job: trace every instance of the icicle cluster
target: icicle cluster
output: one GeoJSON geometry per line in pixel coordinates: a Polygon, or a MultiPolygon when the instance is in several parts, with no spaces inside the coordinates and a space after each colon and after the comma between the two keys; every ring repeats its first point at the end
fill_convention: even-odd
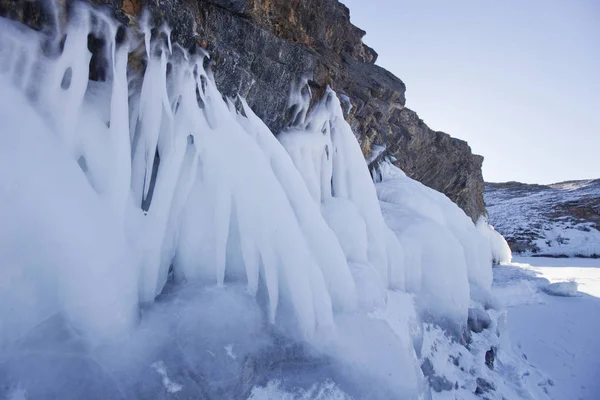
{"type": "Polygon", "coordinates": [[[137,42],[130,31],[126,32],[103,14],[79,7],[68,25],[63,48],[54,55],[43,55],[39,50],[47,38],[6,25],[11,34],[2,39],[4,74],[20,89],[29,94],[31,100],[107,208],[128,238],[134,263],[125,267],[138,272],[137,290],[140,302],[150,302],[162,291],[171,270],[176,280],[201,281],[223,287],[229,280],[245,280],[250,295],[256,296],[262,286],[268,300],[268,318],[275,323],[281,296],[292,308],[302,335],[309,338],[319,329],[330,331],[333,327],[333,310],[355,310],[359,299],[356,282],[368,286],[359,297],[365,298],[373,287],[378,291],[371,305],[383,305],[387,286],[404,287],[402,250],[382,219],[374,188],[354,136],[342,117],[339,102],[331,90],[307,117],[307,108],[299,112],[294,127],[281,137],[292,158],[242,99],[243,115],[237,112],[231,100],[224,100],[204,64],[207,54],[192,54],[171,42],[168,29],[141,24],[143,40],[137,42]],[[103,50],[94,62],[105,66],[103,81],[89,81],[90,59],[87,38],[90,34],[104,42],[103,50]],[[142,73],[128,66],[128,57],[141,57],[146,65],[142,73]],[[312,146],[323,160],[303,159],[299,155],[312,146]],[[311,179],[314,168],[321,168],[316,188],[311,179]],[[11,55],[19,47],[24,57],[17,60],[11,55]],[[296,148],[292,143],[302,130],[302,140],[296,148]]]}
{"type": "Polygon", "coordinates": [[[385,289],[390,288],[405,289],[405,278],[404,255],[401,245],[386,225],[381,213],[375,189],[358,143],[349,125],[345,120],[339,100],[332,90],[327,89],[323,99],[308,112],[310,94],[290,99],[296,112],[293,125],[279,135],[279,140],[288,152],[307,186],[313,201],[321,206],[323,216],[336,234],[358,286],[360,299],[365,305],[378,306],[385,304],[385,289]]]}
{"type": "MultiPolygon", "coordinates": [[[[65,33],[64,44],[1,19],[0,66],[2,85],[16,90],[13,98],[28,97],[23,109],[35,108],[35,128],[26,129],[15,119],[2,140],[32,140],[55,148],[48,157],[62,158],[56,173],[47,179],[57,187],[56,193],[46,192],[39,204],[71,204],[76,197],[94,206],[85,211],[57,208],[56,216],[66,222],[89,216],[81,228],[81,257],[48,252],[45,256],[63,271],[55,281],[37,281],[34,291],[65,292],[64,299],[54,299],[57,310],[64,310],[76,327],[101,331],[100,326],[117,326],[107,334],[120,334],[134,325],[137,303],[150,303],[163,289],[170,276],[177,281],[195,281],[222,287],[231,282],[245,282],[249,295],[263,301],[270,322],[286,321],[290,309],[297,330],[304,339],[335,330],[336,312],[384,310],[390,289],[418,293],[425,291],[446,304],[429,306],[449,311],[465,322],[469,296],[469,282],[487,289],[491,283],[490,250],[472,237],[474,229],[456,207],[439,206],[449,201],[416,191],[419,201],[427,197],[431,207],[424,212],[422,205],[411,207],[410,193],[378,187],[380,198],[428,219],[413,230],[389,229],[383,217],[376,190],[358,144],[334,92],[328,89],[320,102],[310,108],[311,93],[304,81],[293,88],[290,100],[293,113],[291,125],[276,138],[243,99],[223,99],[209,70],[205,69],[207,55],[203,51],[192,53],[171,42],[168,27],[151,27],[143,18],[140,38],[101,13],[76,5],[65,33]],[[104,43],[92,56],[88,49],[88,34],[104,43]],[[100,80],[90,80],[90,61],[102,67],[100,80]],[[438,273],[459,283],[447,290],[438,278],[438,273]],[[87,241],[84,236],[100,223],[107,227],[87,241]],[[94,263],[81,262],[87,253],[99,255],[94,263]],[[60,186],[69,175],[78,183],[60,186]]],[[[24,213],[22,217],[47,222],[47,229],[55,223],[46,216],[24,213]]],[[[16,205],[21,192],[10,192],[16,205]]]]}

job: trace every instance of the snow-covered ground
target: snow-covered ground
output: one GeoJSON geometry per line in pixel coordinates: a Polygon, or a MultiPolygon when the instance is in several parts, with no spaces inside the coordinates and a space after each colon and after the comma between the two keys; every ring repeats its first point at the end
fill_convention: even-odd
{"type": "Polygon", "coordinates": [[[501,183],[486,183],[484,195],[490,223],[505,237],[514,251],[529,255],[533,254],[555,256],[600,256],[600,179],[563,182],[549,185],[534,185],[515,182],[501,183]]]}
{"type": "Polygon", "coordinates": [[[529,392],[535,392],[535,386],[554,400],[592,400],[600,398],[600,295],[600,259],[521,257],[515,257],[512,264],[494,268],[494,281],[493,292],[507,307],[507,328],[513,352],[520,355],[530,367],[518,372],[531,388],[529,392]],[[574,296],[558,296],[547,294],[549,285],[568,281],[577,283],[578,289],[574,296]]]}

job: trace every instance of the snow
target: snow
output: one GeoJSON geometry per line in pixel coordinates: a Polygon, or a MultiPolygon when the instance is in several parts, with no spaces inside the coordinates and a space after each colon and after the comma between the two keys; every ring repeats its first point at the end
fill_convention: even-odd
{"type": "Polygon", "coordinates": [[[166,391],[171,394],[177,393],[183,389],[183,386],[174,382],[169,379],[165,365],[163,361],[158,361],[151,364],[151,367],[155,369],[162,379],[162,383],[166,391]]]}
{"type": "Polygon", "coordinates": [[[508,300],[507,327],[514,351],[521,356],[532,376],[536,376],[532,369],[542,371],[543,375],[537,376],[535,380],[529,379],[532,386],[537,385],[552,399],[595,399],[600,388],[600,384],[597,379],[600,368],[600,362],[597,356],[600,352],[600,345],[596,333],[600,327],[600,260],[571,258],[515,257],[515,264],[497,267],[493,292],[502,300],[508,300]],[[545,292],[557,282],[566,284],[569,294],[573,295],[573,286],[577,285],[581,291],[574,297],[556,297],[545,292]],[[519,298],[515,293],[521,293],[519,298]],[[565,280],[572,279],[572,283],[565,280]]]}
{"type": "Polygon", "coordinates": [[[572,297],[577,295],[578,289],[578,284],[573,281],[566,282],[557,282],[550,284],[543,289],[548,294],[556,296],[572,297]]]}
{"type": "Polygon", "coordinates": [[[529,271],[539,277],[542,277],[550,283],[571,282],[577,283],[579,292],[600,298],[600,260],[596,259],[576,258],[561,258],[527,257],[519,256],[515,257],[514,264],[518,265],[527,271],[529,271]]]}
{"type": "Polygon", "coordinates": [[[467,257],[460,263],[455,262],[461,258],[444,247],[452,239],[460,241],[456,228],[461,222],[447,220],[454,214],[440,210],[441,202],[433,203],[427,200],[438,194],[410,180],[390,165],[384,165],[379,171],[381,183],[376,184],[386,221],[396,233],[406,252],[409,265],[420,266],[421,272],[407,275],[407,288],[415,294],[415,301],[422,309],[428,307],[439,316],[452,316],[468,308],[473,341],[469,351],[447,339],[448,333],[440,330],[441,323],[423,328],[420,359],[433,391],[433,398],[476,398],[472,392],[479,390],[490,398],[563,399],[593,399],[600,389],[596,379],[600,366],[597,358],[599,342],[595,336],[600,318],[600,261],[592,259],[559,259],[517,257],[512,260],[507,244],[501,236],[483,220],[478,221],[477,229],[489,244],[494,260],[503,264],[494,268],[494,283],[491,294],[486,294],[485,285],[477,285],[478,280],[459,275],[461,270],[466,270],[467,257]],[[494,346],[497,352],[493,372],[482,363],[482,356],[490,347],[494,346]],[[460,300],[459,281],[469,280],[471,297],[460,300]],[[436,239],[430,232],[445,232],[449,236],[444,240],[436,239]],[[443,254],[439,259],[425,257],[424,253],[443,254]],[[463,374],[464,370],[473,370],[475,374],[463,374]],[[499,338],[489,334],[494,331],[499,332],[499,338]],[[432,305],[426,302],[435,299],[432,305]],[[507,306],[509,311],[500,311],[507,306]]]}
{"type": "Polygon", "coordinates": [[[469,312],[470,318],[489,323],[490,327],[479,332],[472,332],[468,351],[456,342],[447,340],[447,334],[437,326],[424,324],[422,336],[423,344],[420,360],[425,364],[424,371],[430,371],[433,399],[477,399],[483,397],[493,399],[596,399],[600,387],[597,379],[600,363],[597,357],[600,347],[596,333],[600,326],[600,301],[598,297],[600,285],[600,264],[599,260],[515,257],[514,262],[494,267],[494,281],[490,299],[479,304],[473,302],[469,312]],[[552,296],[545,291],[552,282],[566,282],[567,277],[580,286],[586,281],[588,291],[597,295],[579,292],[575,297],[552,296]],[[481,352],[487,352],[491,345],[497,350],[492,369],[482,363],[481,352]],[[473,375],[464,371],[478,371],[473,375]],[[498,303],[504,304],[507,308],[500,307],[498,303]],[[439,391],[435,388],[447,388],[439,391]]]}
{"type": "Polygon", "coordinates": [[[286,391],[280,388],[280,381],[269,381],[266,386],[253,388],[251,395],[247,400],[351,400],[352,398],[342,391],[332,382],[328,381],[321,385],[316,384],[307,390],[302,390],[291,392],[286,391]]]}
{"type": "Polygon", "coordinates": [[[231,344],[228,345],[224,347],[225,350],[227,355],[234,360],[238,358],[237,357],[234,353],[233,350],[233,345],[231,344]]]}
{"type": "Polygon", "coordinates": [[[591,256],[600,255],[600,231],[593,218],[600,194],[600,180],[582,180],[542,186],[513,183],[503,184],[486,184],[485,199],[491,224],[508,239],[516,242],[527,241],[527,248],[521,250],[524,256],[532,255],[559,256],[591,256]]]}
{"type": "Polygon", "coordinates": [[[242,99],[223,99],[205,62],[206,53],[191,53],[170,42],[169,27],[153,27],[146,13],[137,36],[133,29],[123,44],[115,41],[118,25],[101,12],[77,4],[65,33],[64,51],[57,42],[44,43],[56,51],[49,54],[37,51],[47,38],[0,18],[0,117],[4,124],[0,136],[0,345],[0,397],[113,398],[292,398],[429,398],[434,382],[455,377],[466,383],[444,391],[468,394],[500,378],[485,367],[485,352],[498,343],[504,313],[491,298],[492,260],[505,261],[504,243],[484,221],[477,226],[446,197],[410,179],[387,161],[375,168],[376,186],[336,94],[329,88],[315,105],[306,78],[291,87],[290,102],[294,116],[291,125],[276,137],[242,99]],[[88,81],[88,33],[105,40],[106,80],[88,81]],[[476,309],[491,328],[470,335],[467,322],[476,309]],[[451,352],[465,354],[464,371],[448,360],[451,352]],[[142,57],[145,71],[127,68],[128,57],[142,57]],[[19,46],[26,51],[20,70],[10,51],[19,46]]]}

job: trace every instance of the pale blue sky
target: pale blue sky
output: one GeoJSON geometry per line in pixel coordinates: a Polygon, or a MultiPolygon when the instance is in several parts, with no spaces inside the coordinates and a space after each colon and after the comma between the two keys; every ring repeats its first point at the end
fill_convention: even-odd
{"type": "Polygon", "coordinates": [[[468,141],[473,151],[485,157],[483,171],[486,181],[503,181],[514,180],[533,183],[549,183],[573,179],[600,178],[600,0],[593,0],[341,0],[349,7],[353,24],[367,31],[364,41],[379,53],[378,64],[400,77],[407,86],[407,107],[415,110],[430,127],[468,141]]]}

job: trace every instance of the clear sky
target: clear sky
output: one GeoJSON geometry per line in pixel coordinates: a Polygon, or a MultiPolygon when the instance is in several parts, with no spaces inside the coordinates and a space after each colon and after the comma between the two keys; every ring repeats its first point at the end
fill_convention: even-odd
{"type": "Polygon", "coordinates": [[[430,127],[468,141],[473,151],[484,156],[483,174],[486,181],[503,181],[514,180],[532,183],[549,183],[573,179],[600,178],[600,0],[341,0],[349,7],[353,24],[368,32],[363,41],[379,52],[378,64],[394,73],[407,84],[407,107],[414,109],[430,127]]]}

